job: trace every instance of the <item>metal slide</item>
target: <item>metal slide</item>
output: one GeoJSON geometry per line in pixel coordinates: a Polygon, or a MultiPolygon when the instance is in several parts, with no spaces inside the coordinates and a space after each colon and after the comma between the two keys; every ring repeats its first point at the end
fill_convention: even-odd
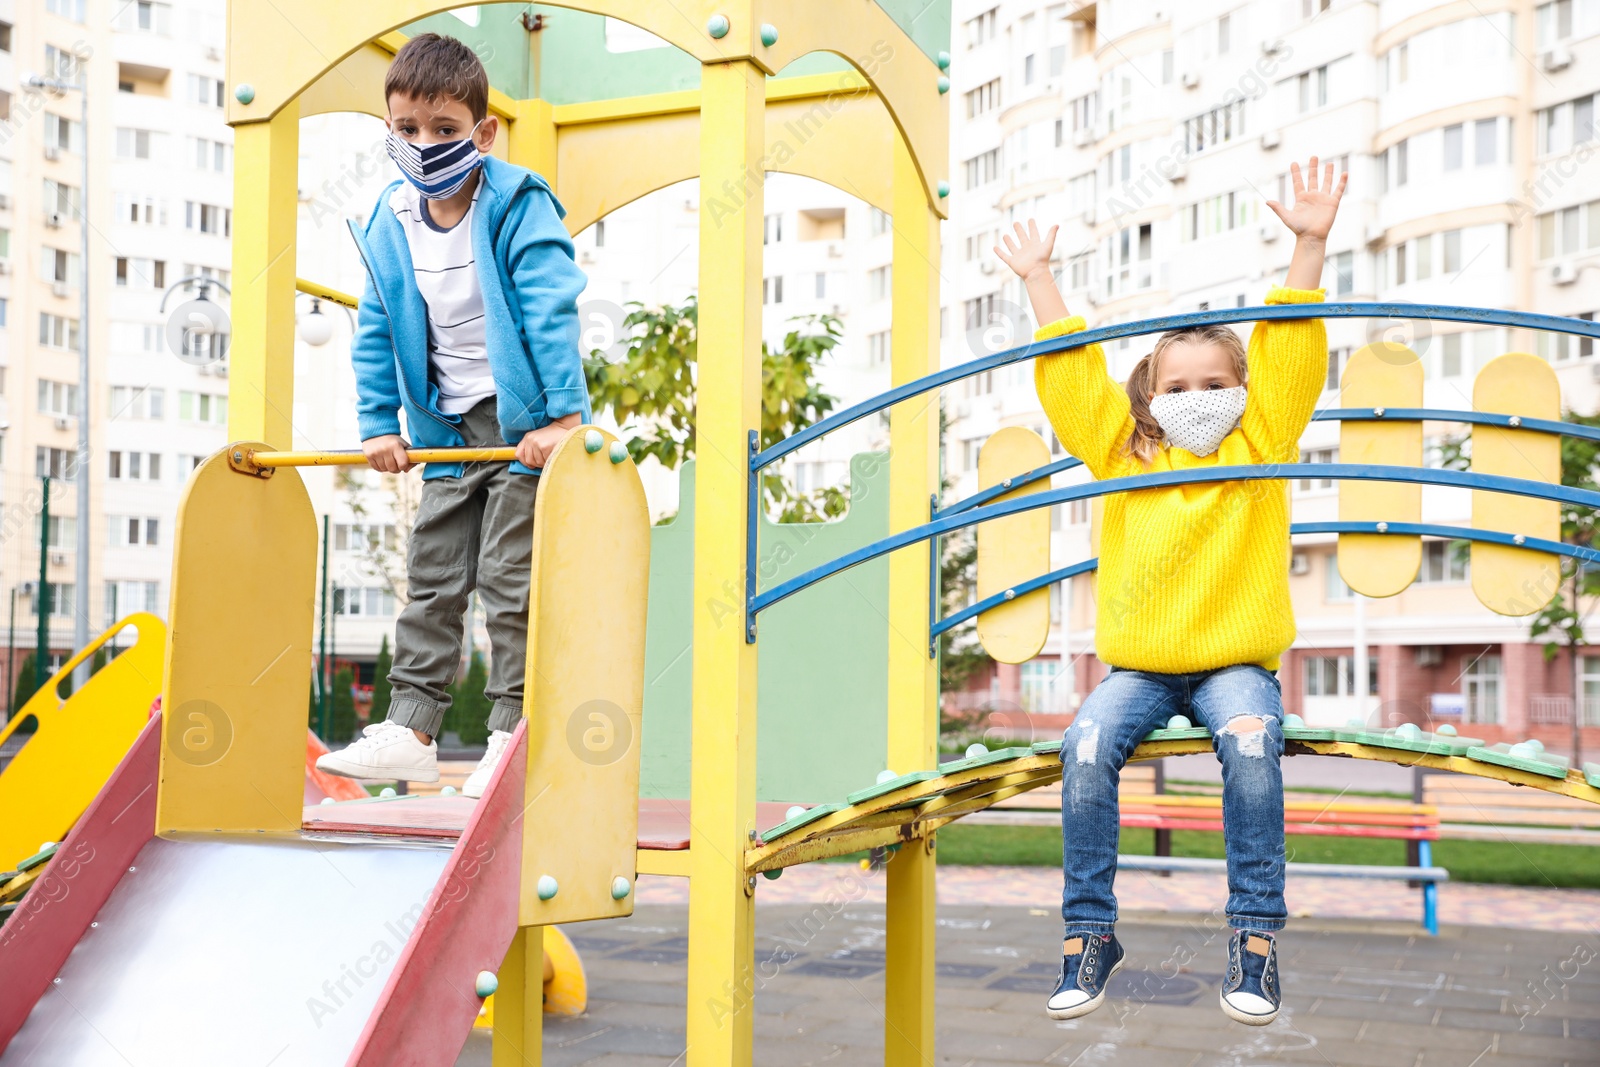
{"type": "MultiPolygon", "coordinates": [[[[0,1064],[99,1065],[106,1064],[229,1065],[452,1064],[482,1005],[473,988],[478,971],[496,969],[515,930],[525,738],[522,730],[482,801],[439,820],[460,836],[379,830],[252,839],[205,835],[173,840],[153,836],[160,725],[152,720],[13,918],[0,929],[0,1064]]],[[[385,806],[377,800],[338,804],[348,825],[385,806]]]]}

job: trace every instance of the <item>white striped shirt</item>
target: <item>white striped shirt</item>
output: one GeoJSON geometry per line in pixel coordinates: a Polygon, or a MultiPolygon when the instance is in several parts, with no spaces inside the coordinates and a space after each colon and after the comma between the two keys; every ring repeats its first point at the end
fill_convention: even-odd
{"type": "Polygon", "coordinates": [[[426,203],[409,182],[402,182],[388,201],[405,233],[414,269],[414,281],[427,307],[430,363],[433,380],[440,390],[439,409],[446,414],[462,414],[496,391],[487,357],[483,298],[470,239],[478,192],[462,219],[448,230],[436,225],[426,213],[426,203]]]}

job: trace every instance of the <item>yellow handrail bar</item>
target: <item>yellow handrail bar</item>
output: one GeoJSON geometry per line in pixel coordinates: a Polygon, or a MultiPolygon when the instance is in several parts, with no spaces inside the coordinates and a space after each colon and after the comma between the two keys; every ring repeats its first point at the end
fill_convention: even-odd
{"type": "Polygon", "coordinates": [[[295,284],[298,291],[320,299],[324,299],[351,309],[359,308],[359,302],[358,298],[338,290],[301,278],[297,277],[295,284]]]}
{"type": "MultiPolygon", "coordinates": [[[[233,458],[236,466],[264,469],[284,467],[301,467],[365,465],[368,459],[361,450],[322,450],[276,451],[242,449],[235,451],[233,458]]],[[[408,458],[415,463],[440,462],[509,462],[516,459],[515,448],[507,446],[484,448],[416,448],[407,450],[408,458]]]]}

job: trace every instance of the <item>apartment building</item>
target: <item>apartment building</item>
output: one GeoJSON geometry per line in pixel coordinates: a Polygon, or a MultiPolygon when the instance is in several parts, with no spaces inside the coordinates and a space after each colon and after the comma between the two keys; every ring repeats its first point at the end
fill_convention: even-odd
{"type": "MultiPolygon", "coordinates": [[[[1600,298],[1600,150],[1594,116],[1600,80],[1600,1],[1472,4],[1347,0],[1049,3],[1027,0],[955,0],[953,194],[948,244],[960,259],[951,269],[963,329],[946,340],[945,360],[960,361],[1023,341],[1033,326],[1021,288],[990,252],[1000,230],[1029,217],[1060,226],[1054,268],[1070,307],[1095,326],[1178,312],[1256,304],[1284,273],[1294,241],[1264,203],[1289,200],[1288,164],[1317,154],[1351,177],[1322,279],[1330,298],[1468,304],[1593,318],[1600,298]]],[[[1296,536],[1290,578],[1300,633],[1281,670],[1286,708],[1315,721],[1457,721],[1482,736],[1538,734],[1564,750],[1573,702],[1570,664],[1530,640],[1527,621],[1492,615],[1471,596],[1467,563],[1453,542],[1428,542],[1417,583],[1386,601],[1354,597],[1336,572],[1333,537],[1296,536]]],[[[1496,355],[1522,349],[1552,360],[1568,409],[1593,413],[1600,395],[1590,342],[1439,322],[1332,320],[1325,406],[1337,406],[1337,382],[1347,355],[1372,339],[1406,340],[1423,359],[1428,407],[1469,408],[1475,372],[1496,355]]],[[[1056,625],[1041,657],[1019,668],[1001,666],[951,702],[1065,717],[1106,670],[1094,657],[1092,579],[1053,593],[1056,625]]],[[[1025,365],[974,378],[953,390],[949,459],[961,493],[975,489],[977,448],[1000,425],[1031,425],[1054,443],[1025,365]]],[[[1091,509],[1071,504],[1053,518],[1056,566],[1093,555],[1091,509]]],[[[1336,484],[1309,469],[1290,483],[1295,521],[1336,518],[1336,484]]],[[[1466,525],[1470,506],[1464,491],[1425,489],[1423,521],[1466,525]]],[[[1305,463],[1338,461],[1338,425],[1313,422],[1301,442],[1305,463]]],[[[1582,717],[1600,727],[1600,656],[1584,656],[1582,717]]],[[[1122,380],[1150,341],[1129,338],[1108,350],[1113,375],[1122,380]]],[[[1431,457],[1458,425],[1426,425],[1431,457]]]]}
{"type": "MultiPolygon", "coordinates": [[[[19,661],[36,643],[43,475],[52,477],[45,577],[53,589],[48,657],[56,665],[75,648],[74,622],[85,614],[92,635],[129,611],[165,612],[174,518],[185,473],[226,440],[226,356],[202,368],[180,361],[166,348],[163,290],[189,275],[228,281],[232,181],[231,134],[222,121],[224,8],[220,3],[87,0],[6,0],[0,4],[0,504],[7,518],[0,539],[0,611],[8,615],[6,642],[19,661]],[[89,343],[91,446],[86,462],[78,462],[79,342],[85,334],[89,343]],[[77,524],[89,524],[89,588],[77,587],[77,524]],[[57,93],[28,87],[30,74],[76,83],[81,90],[57,93]],[[90,513],[78,515],[77,483],[90,480],[90,513]],[[89,288],[88,322],[79,309],[85,278],[89,288]],[[85,220],[90,231],[86,263],[79,248],[85,220]],[[85,152],[90,166],[87,198],[82,179],[85,152]],[[87,95],[87,131],[80,112],[87,95]]],[[[174,303],[195,295],[191,286],[173,295],[174,303]]]]}

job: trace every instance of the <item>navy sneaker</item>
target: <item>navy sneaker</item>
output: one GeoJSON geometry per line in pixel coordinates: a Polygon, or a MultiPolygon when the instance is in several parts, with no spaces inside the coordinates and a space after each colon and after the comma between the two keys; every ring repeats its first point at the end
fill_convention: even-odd
{"type": "Polygon", "coordinates": [[[1124,952],[1113,934],[1101,935],[1086,932],[1069,934],[1063,942],[1063,962],[1056,990],[1047,1003],[1047,1013],[1050,1018],[1060,1020],[1072,1019],[1092,1012],[1103,1003],[1108,980],[1123,964],[1124,952]]]}
{"type": "Polygon", "coordinates": [[[1230,938],[1228,971],[1221,992],[1221,1007],[1225,1014],[1235,1021],[1249,1025],[1261,1026],[1272,1022],[1279,1010],[1281,999],[1274,937],[1270,933],[1235,930],[1230,938]]]}

